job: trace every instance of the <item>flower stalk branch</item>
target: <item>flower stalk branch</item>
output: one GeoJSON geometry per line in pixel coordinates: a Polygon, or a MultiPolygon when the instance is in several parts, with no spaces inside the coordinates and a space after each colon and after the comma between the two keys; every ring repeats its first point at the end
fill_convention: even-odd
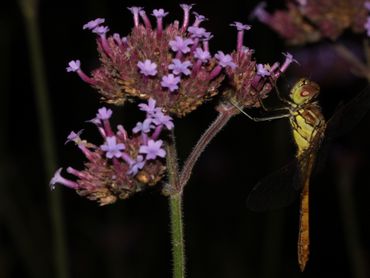
{"type": "Polygon", "coordinates": [[[195,164],[204,150],[211,141],[221,130],[228,122],[231,118],[231,117],[240,112],[234,107],[229,104],[221,104],[219,107],[219,113],[217,117],[209,127],[203,134],[195,146],[185,162],[181,172],[179,185],[182,191],[189,180],[193,169],[195,164]]]}

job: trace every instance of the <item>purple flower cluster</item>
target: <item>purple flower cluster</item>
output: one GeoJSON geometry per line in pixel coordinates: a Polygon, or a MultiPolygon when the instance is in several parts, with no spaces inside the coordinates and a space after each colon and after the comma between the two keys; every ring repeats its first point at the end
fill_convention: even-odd
{"type": "Polygon", "coordinates": [[[123,199],[142,189],[146,185],[154,185],[161,179],[164,173],[165,169],[162,158],[166,156],[163,143],[159,138],[163,129],[172,129],[174,125],[170,116],[164,114],[160,108],[156,106],[156,101],[153,99],[149,99],[148,103],[139,105],[140,110],[146,112],[146,118],[143,122],[139,122],[133,130],[134,135],[130,137],[122,125],[117,126],[115,133],[109,121],[113,111],[104,107],[99,109],[94,119],[89,121],[95,124],[103,138],[104,143],[98,146],[80,138],[82,131],[76,132],[71,132],[67,138],[67,142],[74,142],[86,157],[85,169],[81,170],[77,170],[69,166],[66,171],[70,174],[76,177],[76,181],[64,178],[61,174],[62,168],[58,169],[49,184],[53,190],[56,184],[61,184],[67,187],[74,189],[81,195],[93,200],[97,200],[102,205],[113,203],[119,198],[123,199]]]}
{"type": "MultiPolygon", "coordinates": [[[[208,20],[204,16],[194,12],[194,19],[192,23],[190,14],[193,5],[181,4],[184,13],[181,26],[178,20],[164,27],[163,21],[169,13],[161,9],[154,9],[151,14],[156,19],[156,27],[152,27],[152,23],[142,7],[128,7],[133,16],[134,27],[129,35],[122,37],[117,33],[108,36],[109,28],[103,25],[106,19],[98,18],[84,25],[83,29],[90,30],[97,35],[97,43],[101,58],[101,66],[92,72],[91,78],[81,70],[81,64],[79,60],[71,61],[66,71],[76,72],[83,80],[99,90],[103,97],[108,103],[121,104],[128,98],[137,97],[143,99],[154,98],[158,104],[171,114],[183,116],[195,109],[206,100],[215,95],[220,84],[223,79],[222,69],[235,66],[231,56],[220,51],[216,55],[212,56],[209,50],[209,41],[213,35],[200,25],[203,21],[208,20]]],[[[247,26],[235,22],[241,33],[247,26]]]]}
{"type": "MultiPolygon", "coordinates": [[[[370,37],[370,15],[368,15],[366,19],[366,21],[364,25],[364,27],[366,31],[368,37],[370,37]]],[[[370,13],[370,1],[366,1],[364,4],[364,6],[368,13],[370,13]]]]}

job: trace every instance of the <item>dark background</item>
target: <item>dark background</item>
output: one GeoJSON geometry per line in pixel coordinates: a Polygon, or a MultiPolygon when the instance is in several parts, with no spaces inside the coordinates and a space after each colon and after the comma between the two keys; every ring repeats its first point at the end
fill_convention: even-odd
{"type": "MultiPolygon", "coordinates": [[[[294,157],[294,147],[287,120],[256,124],[241,116],[234,118],[207,148],[194,170],[193,176],[185,190],[184,213],[188,277],[267,277],[369,277],[370,248],[369,203],[370,185],[369,170],[369,114],[353,130],[333,142],[323,171],[314,177],[311,183],[311,256],[305,272],[300,274],[296,256],[299,208],[297,203],[279,211],[256,213],[247,210],[246,201],[248,193],[256,182],[294,157]],[[363,276],[355,273],[363,270],[368,272],[363,276]],[[345,177],[350,179],[341,187],[345,177]]],[[[1,49],[0,90],[0,277],[56,277],[53,266],[53,238],[51,230],[51,211],[48,203],[50,174],[45,170],[49,162],[43,160],[43,144],[40,138],[40,124],[25,24],[17,2],[8,1],[0,10],[1,49]]],[[[77,195],[73,190],[59,187],[62,197],[67,253],[70,277],[171,277],[171,253],[167,199],[160,195],[160,186],[110,206],[102,207],[77,195]]],[[[89,141],[99,143],[97,133],[83,121],[93,118],[100,105],[98,94],[75,75],[66,73],[65,68],[70,59],[80,59],[86,72],[98,65],[94,35],[82,30],[82,25],[93,18],[104,17],[112,32],[127,34],[132,26],[132,17],[126,6],[144,6],[148,14],[155,8],[163,8],[171,13],[164,22],[182,18],[182,11],[175,2],[127,1],[39,1],[39,23],[42,41],[41,51],[44,56],[52,122],[57,147],[58,165],[82,167],[83,157],[72,144],[65,146],[64,142],[70,131],[86,128],[89,141]]],[[[287,92],[290,84],[302,76],[309,76],[323,87],[320,99],[325,114],[329,119],[338,103],[352,98],[366,86],[366,82],[352,75],[349,68],[334,54],[329,41],[305,47],[288,48],[276,34],[258,22],[253,22],[253,29],[245,35],[245,45],[256,50],[255,57],[259,63],[271,63],[284,60],[281,52],[291,51],[302,64],[292,66],[279,86],[282,92],[287,92]]],[[[230,1],[224,2],[196,1],[195,10],[210,19],[203,25],[215,35],[210,44],[213,53],[220,49],[229,52],[235,48],[236,30],[228,25],[234,21],[247,22],[248,15],[258,1],[230,1]]],[[[176,132],[181,163],[204,130],[216,115],[214,108],[217,100],[201,107],[184,119],[176,120],[176,132]]],[[[115,120],[130,129],[135,121],[141,120],[144,115],[136,113],[133,104],[123,108],[115,108],[116,114],[115,120]]],[[[341,39],[361,56],[361,38],[348,33],[341,39]]],[[[274,100],[269,100],[269,105],[275,106],[274,100]]]]}

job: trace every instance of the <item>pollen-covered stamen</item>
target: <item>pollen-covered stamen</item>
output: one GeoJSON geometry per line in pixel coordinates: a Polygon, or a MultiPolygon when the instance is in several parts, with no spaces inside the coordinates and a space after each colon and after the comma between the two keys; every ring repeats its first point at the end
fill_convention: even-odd
{"type": "Polygon", "coordinates": [[[139,13],[141,17],[143,20],[144,24],[147,30],[148,28],[148,30],[152,29],[152,26],[150,21],[147,15],[146,14],[146,13],[143,9],[139,11],[139,13]]]}
{"type": "Polygon", "coordinates": [[[83,26],[83,30],[87,29],[92,30],[99,26],[101,24],[105,22],[105,19],[103,18],[97,18],[97,19],[90,21],[84,25],[83,26]]]}
{"type": "Polygon", "coordinates": [[[101,150],[105,151],[106,153],[106,157],[111,159],[112,158],[114,157],[119,158],[122,156],[122,152],[121,151],[125,149],[125,145],[121,143],[117,143],[116,138],[115,136],[109,136],[111,137],[106,137],[106,142],[105,144],[100,146],[101,150]]]}
{"type": "Polygon", "coordinates": [[[72,132],[67,136],[67,139],[65,143],[66,144],[73,141],[74,143],[79,144],[81,141],[80,135],[82,134],[83,130],[83,129],[81,130],[76,133],[74,131],[70,131],[72,132]]]}
{"type": "Polygon", "coordinates": [[[244,31],[246,30],[250,30],[251,28],[251,26],[250,25],[246,25],[239,22],[235,22],[232,24],[229,25],[232,26],[236,27],[238,32],[237,39],[237,51],[240,53],[242,49],[244,36],[244,31]]]}
{"type": "Polygon", "coordinates": [[[176,76],[176,78],[173,74],[169,74],[167,75],[162,77],[161,86],[167,88],[172,92],[178,89],[178,84],[180,81],[181,80],[180,77],[176,76]]]}
{"type": "Polygon", "coordinates": [[[218,64],[212,71],[209,78],[212,79],[218,76],[223,68],[226,67],[230,67],[233,69],[237,68],[236,67],[236,65],[233,61],[231,55],[227,54],[225,55],[222,51],[218,51],[215,55],[215,57],[218,61],[218,64]]]}
{"type": "Polygon", "coordinates": [[[180,6],[183,10],[184,12],[183,23],[181,28],[181,32],[184,32],[187,28],[189,24],[189,19],[190,11],[192,8],[193,4],[180,4],[180,6]]]}
{"type": "Polygon", "coordinates": [[[146,154],[146,160],[153,160],[157,158],[158,157],[165,157],[166,153],[164,149],[161,148],[163,141],[161,140],[156,140],[158,141],[153,140],[149,140],[147,144],[148,145],[141,146],[139,150],[139,153],[144,154],[146,154]]]}
{"type": "Polygon", "coordinates": [[[147,59],[143,62],[139,61],[137,65],[140,70],[140,73],[146,76],[155,76],[157,73],[157,64],[148,59],[147,59]]]}
{"type": "Polygon", "coordinates": [[[95,28],[94,28],[92,32],[98,34],[100,38],[100,42],[102,46],[102,47],[106,53],[107,54],[111,56],[112,52],[112,51],[108,43],[106,36],[106,34],[109,30],[110,29],[106,26],[99,26],[95,28]]]}
{"type": "Polygon", "coordinates": [[[173,59],[171,64],[167,67],[171,70],[172,70],[173,74],[178,75],[182,74],[186,75],[190,75],[191,71],[187,68],[192,66],[192,64],[190,61],[186,61],[182,62],[181,60],[177,59],[173,59]]]}
{"type": "Polygon", "coordinates": [[[162,34],[163,30],[163,18],[168,15],[168,12],[166,12],[162,9],[154,9],[152,15],[156,17],[157,23],[157,34],[160,35],[162,34]]]}
{"type": "Polygon", "coordinates": [[[55,173],[51,180],[49,185],[50,185],[51,190],[54,190],[56,184],[60,184],[73,189],[78,189],[79,185],[76,182],[66,179],[63,177],[61,175],[62,168],[59,168],[55,173]]]}
{"type": "Polygon", "coordinates": [[[260,22],[265,23],[266,23],[270,20],[271,16],[265,9],[266,5],[266,2],[262,2],[258,4],[250,15],[250,18],[257,18],[260,22]]]}
{"type": "Polygon", "coordinates": [[[80,66],[81,66],[80,60],[73,60],[68,63],[68,67],[66,68],[67,72],[76,72],[82,80],[91,85],[95,85],[96,84],[95,80],[94,80],[88,76],[82,71],[80,66]]]}
{"type": "Polygon", "coordinates": [[[200,25],[201,23],[202,22],[208,20],[205,16],[201,15],[196,12],[193,12],[193,13],[195,16],[195,20],[193,24],[193,26],[197,26],[196,27],[200,25]]]}
{"type": "Polygon", "coordinates": [[[139,26],[139,12],[144,8],[140,7],[128,7],[128,11],[129,9],[133,15],[134,21],[134,26],[137,27],[139,26]]]}

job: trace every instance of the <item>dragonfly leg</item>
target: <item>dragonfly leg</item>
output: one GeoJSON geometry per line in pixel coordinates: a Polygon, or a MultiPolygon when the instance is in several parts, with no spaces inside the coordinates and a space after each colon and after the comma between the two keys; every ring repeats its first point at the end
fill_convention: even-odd
{"type": "Polygon", "coordinates": [[[268,117],[264,117],[258,118],[260,117],[254,117],[245,112],[239,105],[232,100],[230,100],[230,103],[236,107],[240,112],[246,116],[251,120],[255,122],[269,121],[284,118],[288,118],[292,115],[290,113],[286,113],[278,115],[268,117]]]}

